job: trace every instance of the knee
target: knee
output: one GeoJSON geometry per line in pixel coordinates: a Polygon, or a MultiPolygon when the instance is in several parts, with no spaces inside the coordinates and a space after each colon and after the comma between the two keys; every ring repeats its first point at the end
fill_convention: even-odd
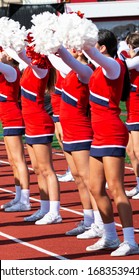
{"type": "Polygon", "coordinates": [[[121,188],[121,184],[118,182],[112,182],[107,185],[109,185],[109,189],[111,194],[114,199],[114,200],[119,197],[121,188]]]}
{"type": "Polygon", "coordinates": [[[134,149],[132,149],[128,147],[126,148],[126,152],[130,159],[133,160],[135,158],[135,154],[133,150],[134,149]]]}
{"type": "Polygon", "coordinates": [[[33,170],[36,175],[39,175],[40,173],[38,166],[33,164],[32,167],[33,170]]]}
{"type": "Polygon", "coordinates": [[[80,176],[76,173],[77,174],[72,174],[74,178],[75,183],[78,187],[81,183],[81,179],[80,176]]]}
{"type": "Polygon", "coordinates": [[[137,160],[139,161],[139,150],[135,150],[135,155],[137,160]]]}

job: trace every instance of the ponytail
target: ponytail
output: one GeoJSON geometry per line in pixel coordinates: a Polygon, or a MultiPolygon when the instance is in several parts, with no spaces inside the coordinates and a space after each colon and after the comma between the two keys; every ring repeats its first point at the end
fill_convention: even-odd
{"type": "Polygon", "coordinates": [[[125,73],[124,77],[123,88],[122,92],[121,101],[127,101],[128,98],[130,93],[131,85],[129,71],[126,64],[125,60],[123,60],[123,61],[125,68],[125,73]]]}
{"type": "Polygon", "coordinates": [[[49,70],[49,77],[48,82],[46,86],[46,91],[50,93],[54,91],[54,87],[56,82],[56,71],[54,67],[50,67],[49,70]]]}

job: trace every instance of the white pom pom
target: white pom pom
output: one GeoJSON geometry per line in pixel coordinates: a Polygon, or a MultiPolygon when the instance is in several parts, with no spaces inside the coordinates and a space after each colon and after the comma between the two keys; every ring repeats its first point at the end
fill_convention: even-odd
{"type": "Polygon", "coordinates": [[[72,13],[68,14],[64,13],[65,14],[61,14],[58,18],[57,32],[57,36],[58,36],[60,41],[62,41],[64,46],[69,49],[72,48],[76,50],[81,50],[85,48],[87,47],[85,46],[92,47],[96,44],[98,37],[98,29],[96,25],[90,20],[89,20],[84,17],[83,18],[79,17],[76,13],[72,13]]]}
{"type": "Polygon", "coordinates": [[[24,49],[25,45],[25,39],[27,34],[24,25],[21,29],[20,24],[18,21],[15,21],[7,17],[3,17],[1,18],[0,19],[0,47],[1,45],[4,49],[10,47],[12,48],[17,52],[23,51],[21,50],[24,49]]]}
{"type": "Polygon", "coordinates": [[[58,20],[58,18],[56,15],[49,12],[45,12],[38,15],[33,15],[31,21],[33,24],[30,30],[31,34],[31,35],[33,38],[33,43],[35,46],[34,50],[38,53],[47,55],[50,53],[55,53],[61,45],[61,43],[58,38],[56,32],[58,20]]]}

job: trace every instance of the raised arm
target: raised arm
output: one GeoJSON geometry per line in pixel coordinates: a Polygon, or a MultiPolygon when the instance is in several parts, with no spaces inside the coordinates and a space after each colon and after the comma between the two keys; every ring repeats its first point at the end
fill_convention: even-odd
{"type": "Polygon", "coordinates": [[[4,75],[5,79],[9,82],[15,82],[17,78],[17,73],[15,69],[11,66],[3,63],[1,61],[0,63],[0,72],[4,75]]]}
{"type": "Polygon", "coordinates": [[[54,54],[50,54],[48,57],[48,58],[52,64],[55,69],[59,71],[62,75],[63,77],[67,77],[65,76],[72,70],[62,59],[62,58],[54,54]]]}
{"type": "Polygon", "coordinates": [[[85,49],[85,53],[87,53],[87,55],[103,68],[103,72],[106,77],[113,80],[118,78],[120,74],[120,64],[114,59],[110,57],[106,56],[102,54],[94,47],[93,48],[86,50],[85,49]]]}
{"type": "Polygon", "coordinates": [[[129,70],[134,69],[137,71],[139,71],[139,56],[136,56],[132,58],[127,58],[125,61],[129,70]]]}
{"type": "Polygon", "coordinates": [[[24,49],[23,51],[18,54],[19,58],[23,61],[29,66],[33,69],[34,74],[39,78],[40,78],[40,79],[45,77],[48,72],[48,69],[42,69],[37,67],[37,65],[32,65],[31,62],[31,58],[27,57],[26,52],[24,49]]]}
{"type": "Polygon", "coordinates": [[[63,47],[61,47],[58,51],[59,54],[62,59],[69,67],[75,71],[78,75],[79,80],[80,80],[85,83],[88,83],[91,75],[92,75],[93,71],[88,65],[82,63],[73,57],[67,49],[63,47]]]}

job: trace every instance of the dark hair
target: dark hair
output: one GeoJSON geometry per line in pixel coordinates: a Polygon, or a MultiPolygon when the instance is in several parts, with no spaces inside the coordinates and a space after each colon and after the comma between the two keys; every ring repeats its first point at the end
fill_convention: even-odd
{"type": "Polygon", "coordinates": [[[19,66],[19,62],[14,59],[12,59],[13,61],[13,65],[18,67],[19,66]]]}
{"type": "Polygon", "coordinates": [[[46,92],[49,92],[50,93],[54,91],[54,87],[56,82],[56,71],[54,67],[50,67],[49,70],[49,77],[46,87],[46,92]]]}
{"type": "Polygon", "coordinates": [[[125,71],[123,85],[121,100],[122,101],[127,101],[128,98],[130,93],[131,85],[130,77],[128,68],[126,64],[125,59],[123,61],[125,67],[125,71]]]}
{"type": "MultiPolygon", "coordinates": [[[[134,49],[138,47],[139,47],[139,33],[137,33],[133,32],[135,33],[131,33],[127,36],[126,41],[126,43],[132,46],[133,50],[134,49]]],[[[138,51],[136,55],[139,55],[139,53],[138,51]]]]}
{"type": "Polygon", "coordinates": [[[105,29],[100,29],[98,33],[98,43],[100,46],[105,45],[108,53],[111,57],[115,57],[116,56],[117,58],[117,39],[113,32],[109,30],[105,29]]]}

